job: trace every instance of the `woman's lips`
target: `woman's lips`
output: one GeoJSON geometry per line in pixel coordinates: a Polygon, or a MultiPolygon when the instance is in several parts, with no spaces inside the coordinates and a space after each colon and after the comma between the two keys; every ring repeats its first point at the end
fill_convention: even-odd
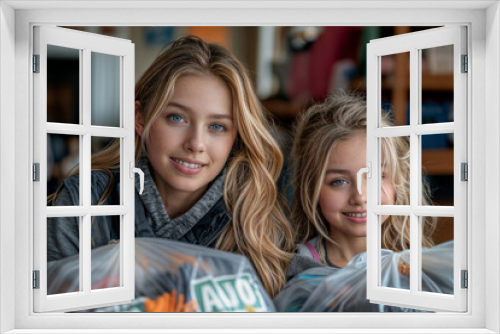
{"type": "Polygon", "coordinates": [[[187,175],[195,175],[199,173],[205,168],[206,164],[204,164],[200,162],[188,159],[185,159],[171,158],[172,163],[175,168],[180,172],[187,175]]]}
{"type": "Polygon", "coordinates": [[[366,223],[367,216],[366,211],[361,211],[363,212],[343,212],[344,217],[350,221],[356,223],[366,223]]]}

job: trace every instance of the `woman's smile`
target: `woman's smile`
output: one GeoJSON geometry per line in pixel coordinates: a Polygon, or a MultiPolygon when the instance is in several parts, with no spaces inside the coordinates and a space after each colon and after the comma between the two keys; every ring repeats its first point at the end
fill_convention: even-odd
{"type": "Polygon", "coordinates": [[[354,223],[366,223],[366,218],[367,216],[366,211],[354,211],[352,212],[343,212],[343,215],[350,221],[354,223]]]}
{"type": "Polygon", "coordinates": [[[187,175],[195,175],[201,172],[207,164],[193,160],[189,159],[185,159],[171,158],[172,163],[173,165],[178,171],[187,175]]]}

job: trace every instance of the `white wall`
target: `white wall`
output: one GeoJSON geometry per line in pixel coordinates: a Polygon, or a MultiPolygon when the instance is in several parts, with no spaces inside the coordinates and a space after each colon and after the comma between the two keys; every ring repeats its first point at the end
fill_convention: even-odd
{"type": "Polygon", "coordinates": [[[498,284],[500,275],[500,248],[498,242],[500,231],[500,177],[499,173],[500,159],[500,95],[491,87],[497,87],[500,80],[500,25],[499,21],[500,13],[500,4],[496,3],[488,8],[486,20],[486,62],[487,70],[494,74],[486,77],[486,110],[485,114],[487,120],[486,125],[485,162],[485,175],[487,175],[485,207],[487,219],[494,223],[487,224],[486,235],[486,288],[486,304],[495,306],[486,308],[486,328],[500,333],[500,310],[498,301],[500,300],[500,285],[498,284]]]}
{"type": "MultiPolygon", "coordinates": [[[[15,208],[14,198],[15,186],[14,179],[15,167],[15,151],[12,147],[15,134],[14,130],[15,126],[14,102],[15,88],[14,82],[15,62],[15,13],[13,9],[4,3],[0,2],[0,42],[1,46],[0,51],[0,169],[0,221],[9,223],[0,225],[0,254],[6,254],[8,250],[13,249],[14,236],[15,208]]],[[[0,256],[0,289],[2,293],[0,297],[0,333],[14,328],[14,308],[12,304],[14,299],[15,273],[13,256],[0,256]]]]}
{"type": "MultiPolygon", "coordinates": [[[[29,34],[27,22],[77,22],[86,24],[108,20],[112,24],[123,22],[160,24],[167,20],[173,24],[194,24],[199,21],[208,24],[232,23],[251,24],[251,20],[231,21],[227,17],[239,17],[230,11],[222,10],[179,10],[157,11],[146,16],[140,10],[126,11],[91,11],[87,10],[69,11],[45,11],[19,13],[16,17],[18,42],[16,46],[17,63],[16,102],[16,123],[12,111],[14,91],[14,53],[13,36],[8,34],[14,24],[14,12],[3,4],[0,8],[0,39],[2,46],[0,53],[1,64],[0,91],[1,122],[0,127],[0,242],[1,297],[0,310],[1,332],[13,326],[13,309],[17,308],[15,325],[19,328],[31,321],[26,311],[29,307],[31,289],[25,288],[29,284],[31,267],[26,261],[30,249],[29,230],[31,218],[28,208],[33,203],[25,194],[30,192],[31,183],[29,179],[30,169],[29,135],[30,131],[30,108],[26,92],[30,92],[29,83],[29,34]],[[16,158],[16,188],[23,190],[13,194],[14,181],[10,176],[14,166],[6,162],[16,158]],[[17,245],[15,254],[18,261],[15,267],[12,259],[14,222],[16,226],[17,245]],[[14,124],[18,151],[14,154],[12,142],[14,124]],[[12,289],[14,268],[17,275],[15,297],[12,289]],[[16,199],[15,221],[12,201],[14,194],[16,199]]],[[[474,18],[475,31],[486,28],[491,36],[488,47],[493,49],[486,52],[488,68],[475,68],[473,72],[475,91],[488,91],[487,95],[476,94],[474,104],[473,134],[481,146],[474,145],[473,157],[477,157],[476,170],[471,172],[480,185],[474,187],[475,193],[472,224],[480,225],[479,234],[487,234],[488,273],[474,279],[484,282],[489,309],[484,310],[483,293],[475,293],[472,308],[476,315],[487,313],[488,327],[498,332],[499,327],[499,245],[494,243],[499,240],[500,195],[500,182],[498,173],[500,138],[498,134],[500,97],[491,87],[499,88],[499,13],[498,4],[488,10],[488,21],[474,18]],[[495,221],[484,229],[486,219],[495,221]],[[485,181],[485,171],[493,174],[485,181]],[[485,76],[489,78],[485,88],[485,76]],[[485,200],[484,193],[491,195],[485,200]],[[485,141],[485,128],[488,136],[485,141]]],[[[316,21],[322,24],[333,22],[339,24],[357,22],[367,22],[375,25],[385,21],[390,22],[396,17],[402,22],[411,22],[420,16],[424,22],[442,22],[443,12],[438,10],[431,12],[414,10],[403,13],[396,11],[374,10],[352,13],[340,10],[303,10],[299,12],[290,10],[268,10],[263,12],[250,9],[244,13],[249,17],[259,17],[258,23],[272,22],[283,25],[292,22],[306,25],[316,21]]],[[[257,327],[272,326],[261,316],[254,317],[228,316],[204,318],[207,327],[220,328],[225,325],[257,327]]],[[[313,323],[298,315],[278,315],[271,318],[282,321],[273,326],[296,325],[296,332],[312,324],[317,328],[327,328],[332,326],[332,317],[315,316],[313,323]]],[[[36,325],[65,330],[64,323],[55,323],[54,316],[37,319],[36,325]]],[[[338,316],[335,321],[361,328],[369,326],[358,319],[338,316]]],[[[373,319],[380,328],[392,328],[395,332],[401,322],[387,321],[386,317],[373,319]]],[[[446,17],[452,16],[456,22],[469,22],[472,15],[447,10],[446,17]]],[[[80,316],[78,322],[96,328],[103,328],[104,318],[89,320],[80,316]]],[[[171,316],[169,325],[180,328],[192,318],[171,316]]],[[[469,324],[466,318],[449,317],[448,324],[455,328],[469,324]]],[[[164,320],[151,316],[148,320],[159,328],[165,328],[164,320]]],[[[485,40],[474,40],[475,50],[481,50],[481,57],[486,57],[479,46],[485,40]]],[[[483,244],[476,243],[472,254],[481,254],[478,250],[485,249],[483,244]]],[[[137,319],[128,315],[121,318],[125,325],[137,319]]],[[[478,267],[484,269],[484,259],[482,255],[478,267]]],[[[474,327],[483,328],[484,322],[478,321],[474,327]]],[[[477,240],[478,230],[473,228],[473,238],[477,240]]],[[[51,2],[61,6],[67,2],[51,2]]],[[[482,19],[484,11],[476,11],[482,19]]],[[[429,326],[428,320],[419,327],[429,326]]],[[[194,327],[203,325],[189,322],[194,327]]],[[[115,325],[123,325],[118,321],[115,325]]]]}

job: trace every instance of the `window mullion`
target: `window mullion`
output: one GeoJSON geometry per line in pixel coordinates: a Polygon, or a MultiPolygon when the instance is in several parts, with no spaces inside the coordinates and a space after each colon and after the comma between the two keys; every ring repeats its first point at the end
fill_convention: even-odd
{"type": "Polygon", "coordinates": [[[420,167],[420,154],[419,136],[413,131],[419,122],[420,108],[421,104],[420,87],[420,65],[418,60],[419,56],[419,50],[415,48],[410,50],[410,127],[412,130],[410,134],[410,206],[411,210],[410,217],[410,268],[414,268],[410,272],[410,292],[413,294],[418,292],[418,288],[419,272],[420,246],[418,242],[419,236],[419,218],[413,211],[420,203],[420,167]]]}
{"type": "Polygon", "coordinates": [[[419,216],[424,216],[447,217],[455,217],[455,206],[425,206],[413,207],[402,205],[401,206],[397,205],[379,205],[373,207],[373,213],[379,215],[408,215],[410,212],[419,216]]]}
{"type": "Polygon", "coordinates": [[[378,153],[380,145],[380,139],[373,136],[373,132],[378,128],[380,121],[381,91],[380,64],[380,57],[373,52],[372,44],[367,44],[367,87],[373,88],[367,90],[367,100],[373,103],[367,103],[367,165],[371,162],[371,178],[368,177],[367,197],[367,234],[370,238],[367,238],[367,294],[368,298],[375,299],[372,296],[380,284],[380,254],[377,250],[379,246],[380,234],[380,230],[378,227],[378,220],[374,208],[379,204],[376,189],[378,189],[377,166],[378,153]]]}
{"type": "MultiPolygon", "coordinates": [[[[373,168],[371,172],[375,190],[368,203],[374,203],[377,205],[382,205],[381,200],[381,181],[380,168],[382,159],[381,148],[382,139],[377,137],[376,143],[376,147],[374,163],[371,163],[370,167],[373,168]]],[[[380,128],[382,123],[381,113],[382,97],[382,57],[378,56],[377,59],[377,64],[376,75],[377,85],[375,86],[377,97],[377,109],[375,109],[375,117],[368,117],[367,122],[372,131],[380,128]],[[376,119],[375,124],[370,120],[374,118],[376,119]]],[[[381,269],[382,265],[381,248],[382,246],[381,215],[376,215],[374,220],[376,225],[375,232],[376,230],[375,237],[376,248],[375,246],[376,266],[375,268],[376,272],[377,283],[375,288],[382,286],[382,274],[381,269]]],[[[371,145],[367,143],[367,150],[372,151],[371,145]]],[[[370,206],[371,211],[373,211],[373,205],[370,206]]],[[[373,253],[373,247],[372,249],[372,255],[373,253]]]]}
{"type": "MultiPolygon", "coordinates": [[[[134,175],[130,176],[130,166],[135,164],[135,117],[126,117],[126,115],[134,115],[134,87],[135,79],[132,71],[125,71],[126,68],[134,68],[135,59],[132,45],[132,51],[121,58],[120,67],[120,72],[122,77],[120,90],[121,108],[121,125],[128,131],[128,135],[122,138],[121,153],[121,161],[123,168],[120,177],[122,184],[130,184],[132,189],[134,189],[135,180],[134,175]]],[[[134,217],[135,209],[135,193],[133,190],[127,193],[123,192],[120,194],[122,203],[129,209],[129,214],[121,216],[121,231],[122,235],[121,250],[121,269],[122,285],[127,289],[131,299],[133,299],[135,294],[135,286],[134,282],[135,272],[135,243],[134,239],[135,225],[134,217]]]]}
{"type": "Polygon", "coordinates": [[[412,133],[419,135],[426,135],[445,134],[454,133],[455,127],[454,122],[447,122],[445,123],[427,124],[423,125],[403,126],[386,127],[373,130],[373,136],[379,137],[393,137],[408,136],[412,133]]]}
{"type": "MultiPolygon", "coordinates": [[[[415,129],[416,145],[413,149],[417,158],[416,173],[417,177],[416,181],[417,185],[417,205],[412,207],[418,208],[422,206],[423,183],[422,168],[422,134],[425,133],[425,127],[423,130],[422,121],[422,49],[415,49],[413,60],[417,65],[416,72],[411,73],[416,77],[416,82],[412,82],[415,86],[414,96],[417,98],[417,102],[416,117],[412,119],[412,128],[415,129]]],[[[416,212],[413,212],[412,217],[414,217],[415,225],[416,226],[411,233],[415,234],[411,241],[413,253],[416,253],[413,268],[416,268],[412,277],[412,291],[421,291],[422,287],[422,224],[424,220],[422,215],[416,216],[416,212]]]]}
{"type": "MultiPolygon", "coordinates": [[[[91,125],[91,52],[89,48],[85,48],[83,51],[82,64],[83,62],[82,75],[82,89],[81,93],[82,99],[82,108],[81,110],[82,124],[87,130],[82,137],[82,158],[80,162],[81,170],[81,181],[80,189],[82,189],[81,197],[83,201],[83,206],[90,209],[91,203],[91,133],[90,129],[91,125]]],[[[83,276],[83,291],[90,293],[91,289],[91,229],[92,217],[89,210],[83,217],[83,223],[81,228],[82,232],[80,240],[80,252],[82,258],[80,262],[80,271],[83,276]]]]}

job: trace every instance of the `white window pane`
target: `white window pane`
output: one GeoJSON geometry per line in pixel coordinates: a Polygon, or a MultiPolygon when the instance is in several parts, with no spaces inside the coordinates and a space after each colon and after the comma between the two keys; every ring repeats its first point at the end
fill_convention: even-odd
{"type": "Polygon", "coordinates": [[[91,205],[99,205],[103,204],[110,205],[118,205],[122,204],[121,199],[122,197],[120,193],[121,187],[115,186],[120,183],[121,167],[121,138],[115,138],[92,136],[91,139],[92,166],[92,186],[98,187],[95,189],[91,189],[92,195],[91,205]],[[102,189],[102,183],[109,180],[110,184],[109,188],[102,189]]]}
{"type": "Polygon", "coordinates": [[[397,215],[384,215],[380,217],[381,221],[381,275],[380,286],[399,289],[409,290],[409,275],[410,271],[409,260],[410,238],[410,221],[409,216],[397,215]],[[393,251],[402,251],[407,250],[401,257],[393,257],[393,251]],[[397,263],[393,263],[396,259],[397,263]],[[401,238],[401,233],[404,238],[401,238]]]}
{"type": "Polygon", "coordinates": [[[422,159],[422,185],[424,192],[428,194],[427,201],[423,196],[420,202],[423,205],[453,206],[454,204],[454,148],[453,142],[449,142],[447,134],[437,134],[433,135],[421,135],[422,159]]]}
{"type": "MultiPolygon", "coordinates": [[[[63,200],[64,204],[58,203],[56,192],[60,192],[62,189],[64,179],[71,177],[75,177],[75,181],[79,179],[79,174],[80,142],[80,137],[76,135],[47,134],[47,196],[49,196],[47,205],[79,205],[79,194],[75,193],[72,201],[63,200]]],[[[65,199],[69,199],[66,195],[65,199]]]]}
{"type": "Polygon", "coordinates": [[[120,73],[120,57],[96,52],[91,52],[91,59],[91,122],[92,125],[120,127],[120,82],[121,78],[120,73]]]}
{"type": "Polygon", "coordinates": [[[47,219],[47,233],[48,237],[47,250],[47,295],[61,294],[81,291],[80,282],[80,253],[79,248],[80,240],[78,231],[80,230],[80,217],[52,217],[47,219]],[[72,256],[64,256],[60,251],[64,246],[65,255],[71,250],[72,256]],[[71,233],[71,239],[66,238],[69,231],[75,231],[75,233],[71,233]],[[56,245],[53,243],[60,240],[64,238],[63,244],[59,243],[56,245]],[[71,262],[71,266],[69,269],[66,263],[71,262]]]}
{"type": "Polygon", "coordinates": [[[91,274],[92,290],[96,290],[121,286],[121,275],[120,264],[121,252],[120,247],[113,247],[113,252],[105,251],[110,248],[106,246],[120,242],[120,234],[121,216],[117,215],[115,216],[92,216],[92,228],[93,232],[92,237],[91,274]],[[97,240],[106,238],[106,244],[102,245],[102,240],[97,240]],[[94,233],[98,231],[101,233],[94,233]]]}
{"type": "Polygon", "coordinates": [[[80,50],[71,48],[52,45],[47,45],[47,121],[61,123],[80,124],[80,54],[80,50]]]}
{"type": "Polygon", "coordinates": [[[382,110],[389,111],[391,120],[393,121],[395,125],[409,125],[408,106],[409,99],[410,79],[409,63],[410,56],[410,52],[404,52],[402,53],[393,54],[382,56],[380,57],[381,91],[382,110]]]}
{"type": "Polygon", "coordinates": [[[422,217],[422,231],[421,254],[422,260],[421,275],[421,291],[453,295],[454,281],[453,273],[454,269],[454,217],[422,217]],[[432,241],[435,245],[430,245],[428,241],[432,241]],[[423,237],[428,235],[428,238],[423,237]]]}
{"type": "Polygon", "coordinates": [[[380,140],[381,146],[381,153],[380,176],[380,205],[410,205],[410,192],[411,182],[410,173],[411,169],[410,164],[410,136],[400,136],[398,137],[385,137],[380,140]]]}
{"type": "Polygon", "coordinates": [[[453,71],[454,61],[454,54],[453,45],[447,45],[438,47],[423,49],[421,53],[422,57],[421,66],[421,102],[422,107],[421,120],[420,124],[440,123],[453,121],[454,75],[453,71]]]}

